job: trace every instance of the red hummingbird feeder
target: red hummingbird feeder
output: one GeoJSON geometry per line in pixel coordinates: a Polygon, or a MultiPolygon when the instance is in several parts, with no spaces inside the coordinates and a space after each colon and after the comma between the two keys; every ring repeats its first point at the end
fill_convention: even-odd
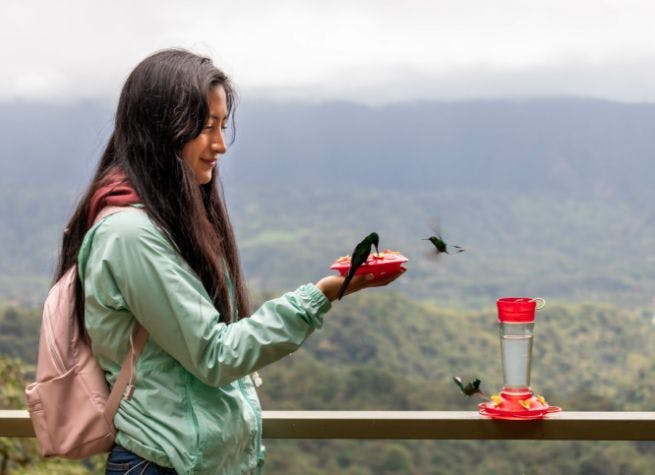
{"type": "Polygon", "coordinates": [[[548,414],[561,411],[559,407],[549,405],[542,396],[534,394],[530,386],[530,379],[533,333],[536,311],[545,306],[545,300],[541,298],[511,298],[498,298],[497,303],[504,385],[500,395],[491,395],[491,401],[479,404],[480,414],[497,419],[526,420],[543,418],[548,414]]]}
{"type": "MultiPolygon", "coordinates": [[[[355,275],[372,273],[376,279],[384,276],[388,274],[396,273],[401,270],[404,263],[408,262],[408,258],[404,256],[399,252],[386,249],[378,254],[374,253],[370,254],[366,262],[356,270],[355,275]]],[[[347,274],[351,266],[351,256],[341,256],[329,268],[335,270],[343,276],[347,274]]]]}

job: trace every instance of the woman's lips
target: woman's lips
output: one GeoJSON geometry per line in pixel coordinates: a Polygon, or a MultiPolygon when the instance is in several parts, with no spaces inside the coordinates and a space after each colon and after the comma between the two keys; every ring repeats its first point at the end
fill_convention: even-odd
{"type": "Polygon", "coordinates": [[[215,158],[211,159],[201,159],[201,161],[205,166],[210,167],[214,167],[216,164],[217,163],[217,159],[215,158]]]}

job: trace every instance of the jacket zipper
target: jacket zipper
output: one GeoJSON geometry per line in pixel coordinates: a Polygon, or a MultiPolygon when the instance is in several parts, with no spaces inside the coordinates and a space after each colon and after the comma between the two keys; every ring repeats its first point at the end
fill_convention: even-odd
{"type": "Polygon", "coordinates": [[[256,409],[250,400],[247,396],[245,392],[245,387],[243,382],[243,378],[239,378],[239,384],[240,392],[246,401],[248,405],[253,412],[255,416],[257,425],[256,444],[256,450],[257,464],[259,468],[260,449],[261,450],[260,444],[261,434],[262,427],[261,426],[261,418],[256,409]]]}

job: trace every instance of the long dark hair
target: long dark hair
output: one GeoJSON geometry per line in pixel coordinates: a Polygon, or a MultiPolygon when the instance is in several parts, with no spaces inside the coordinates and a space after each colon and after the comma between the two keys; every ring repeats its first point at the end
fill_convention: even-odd
{"type": "MultiPolygon", "coordinates": [[[[122,90],[115,118],[115,127],[102,156],[93,180],[79,203],[64,232],[55,281],[75,263],[86,231],[90,200],[112,170],[120,169],[140,197],[150,218],[160,227],[201,280],[224,322],[229,322],[233,310],[240,319],[249,314],[249,303],[235,239],[225,204],[222,187],[216,170],[209,184],[198,185],[191,170],[180,156],[183,146],[201,133],[209,114],[208,94],[212,87],[222,86],[226,92],[228,114],[234,127],[236,93],[228,77],[213,65],[211,60],[184,50],[171,49],[158,52],[143,60],[130,74],[122,90]],[[232,282],[236,309],[231,306],[226,272],[232,282]]],[[[84,293],[78,278],[76,289],[76,313],[82,336],[86,334],[84,323],[84,293]]]]}

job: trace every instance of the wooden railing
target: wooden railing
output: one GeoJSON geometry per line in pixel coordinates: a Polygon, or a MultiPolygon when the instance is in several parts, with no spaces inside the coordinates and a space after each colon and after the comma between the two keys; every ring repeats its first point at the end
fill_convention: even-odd
{"type": "MultiPolygon", "coordinates": [[[[551,415],[542,420],[522,421],[491,420],[475,412],[451,411],[263,411],[263,437],[269,439],[488,439],[576,440],[617,441],[655,440],[655,412],[563,412],[551,415]]],[[[34,433],[28,413],[21,410],[0,410],[0,437],[33,437],[34,433]]]]}

